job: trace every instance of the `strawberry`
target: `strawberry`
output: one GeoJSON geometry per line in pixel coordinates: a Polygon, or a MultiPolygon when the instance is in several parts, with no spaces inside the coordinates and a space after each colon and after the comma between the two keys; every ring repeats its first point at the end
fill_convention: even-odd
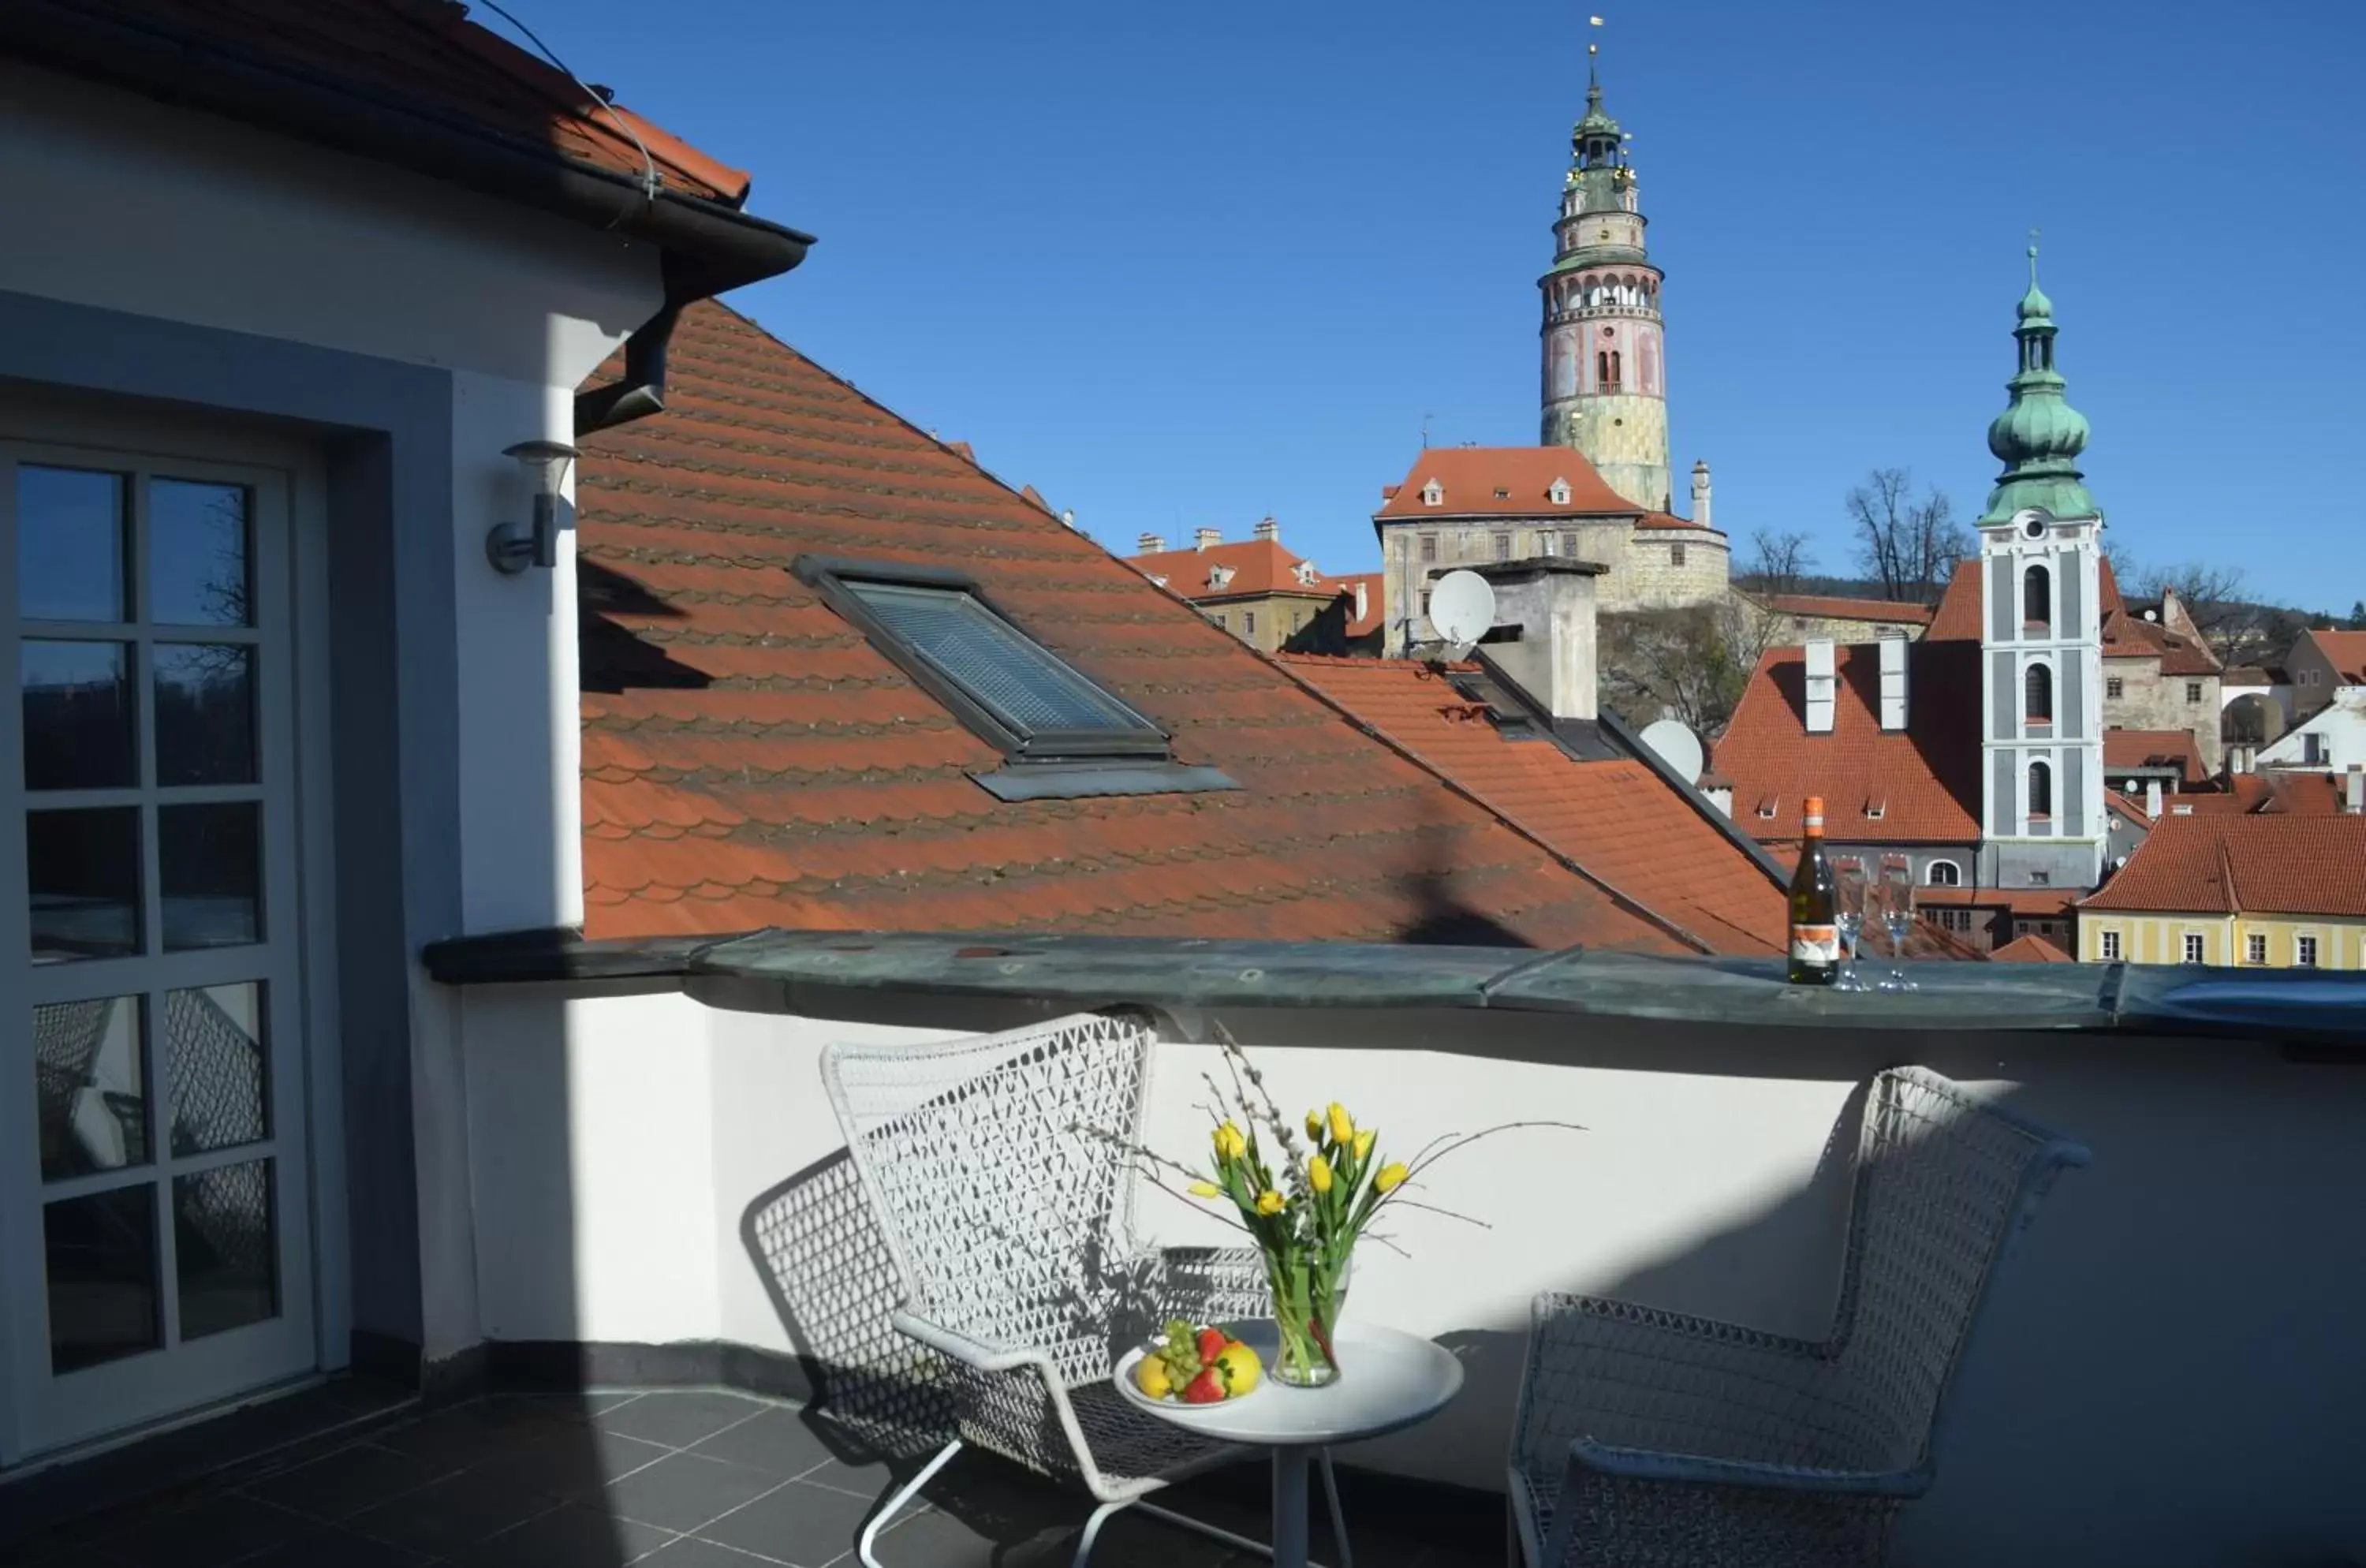
{"type": "Polygon", "coordinates": [[[1228,1341],[1225,1335],[1212,1327],[1200,1329],[1196,1337],[1196,1346],[1200,1361],[1204,1365],[1213,1363],[1228,1341]]]}
{"type": "Polygon", "coordinates": [[[1206,1368],[1181,1391],[1180,1399],[1184,1404],[1197,1404],[1221,1402],[1226,1398],[1226,1390],[1216,1368],[1211,1365],[1206,1368]]]}

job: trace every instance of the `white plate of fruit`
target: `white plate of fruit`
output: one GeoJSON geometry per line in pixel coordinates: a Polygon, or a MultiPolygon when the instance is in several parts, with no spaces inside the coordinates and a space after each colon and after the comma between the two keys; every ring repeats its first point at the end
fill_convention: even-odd
{"type": "Polygon", "coordinates": [[[1236,1402],[1256,1393],[1264,1384],[1266,1372],[1256,1350],[1222,1328],[1175,1319],[1166,1324],[1163,1334],[1121,1359],[1112,1375],[1117,1387],[1132,1403],[1164,1412],[1236,1402]]]}

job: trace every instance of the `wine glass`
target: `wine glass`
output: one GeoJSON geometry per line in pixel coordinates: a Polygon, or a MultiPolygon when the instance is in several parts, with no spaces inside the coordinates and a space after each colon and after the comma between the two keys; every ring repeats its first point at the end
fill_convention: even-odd
{"type": "Polygon", "coordinates": [[[1903,991],[1920,988],[1900,968],[1905,956],[1905,944],[1913,919],[1913,880],[1910,861],[1903,855],[1885,856],[1880,870],[1883,893],[1881,903],[1884,923],[1890,941],[1893,967],[1880,985],[1881,989],[1903,991]]]}
{"type": "Polygon", "coordinates": [[[1859,857],[1838,857],[1833,863],[1835,884],[1836,926],[1845,948],[1846,960],[1834,984],[1836,989],[1859,991],[1871,988],[1854,968],[1860,935],[1865,914],[1867,886],[1864,863],[1859,857]]]}

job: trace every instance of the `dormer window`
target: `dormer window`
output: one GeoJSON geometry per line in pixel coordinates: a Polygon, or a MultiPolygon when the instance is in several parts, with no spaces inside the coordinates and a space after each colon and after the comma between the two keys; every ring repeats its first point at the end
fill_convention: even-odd
{"type": "Polygon", "coordinates": [[[1421,494],[1424,505],[1436,506],[1442,503],[1443,496],[1443,486],[1434,478],[1423,486],[1421,494]]]}
{"type": "Polygon", "coordinates": [[[1549,501],[1553,505],[1569,505],[1572,497],[1571,488],[1565,479],[1558,478],[1552,483],[1549,491],[1549,501]]]}
{"type": "Polygon", "coordinates": [[[1510,499],[1510,492],[1508,488],[1499,487],[1493,491],[1493,498],[1500,501],[1510,499]]]}
{"type": "Polygon", "coordinates": [[[1211,568],[1208,580],[1208,587],[1211,592],[1222,591],[1228,586],[1234,574],[1234,570],[1227,566],[1218,565],[1211,568]]]}
{"type": "Polygon", "coordinates": [[[1311,563],[1301,562],[1293,569],[1296,581],[1302,585],[1312,585],[1319,575],[1311,563]]]}

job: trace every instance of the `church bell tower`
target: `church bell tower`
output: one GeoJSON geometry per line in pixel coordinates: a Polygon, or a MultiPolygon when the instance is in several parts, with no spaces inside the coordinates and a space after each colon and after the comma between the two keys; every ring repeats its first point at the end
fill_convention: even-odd
{"type": "Polygon", "coordinates": [[[2005,467],[1978,522],[1982,568],[1983,810],[1986,886],[2092,889],[2101,879],[2108,839],[2103,778],[2100,611],[2101,516],[2075,463],[2089,439],[2089,423],[2067,404],[2055,361],[2056,327],[2050,300],[2037,286],[2035,246],[2030,248],[2030,287],[2017,308],[2018,370],[2007,384],[2011,401],[1988,430],[1989,447],[2005,467]]]}
{"type": "Polygon", "coordinates": [[[1614,491],[1641,509],[1673,511],[1661,299],[1662,275],[1648,259],[1639,190],[1619,123],[1606,112],[1590,47],[1587,111],[1572,130],[1572,159],[1561,197],[1554,265],[1538,281],[1543,297],[1541,445],[1572,446],[1585,456],[1614,491]]]}

